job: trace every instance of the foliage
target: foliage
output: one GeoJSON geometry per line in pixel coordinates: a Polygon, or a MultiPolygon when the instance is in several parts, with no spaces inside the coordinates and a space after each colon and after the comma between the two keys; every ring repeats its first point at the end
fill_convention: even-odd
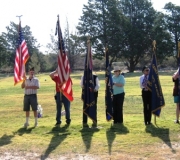
{"type": "Polygon", "coordinates": [[[173,4],[171,2],[167,3],[164,7],[164,9],[165,9],[167,13],[165,17],[166,17],[166,24],[168,29],[171,34],[172,40],[174,44],[174,52],[175,50],[174,55],[176,55],[177,57],[178,53],[178,41],[180,41],[180,16],[179,18],[180,10],[180,6],[177,6],[173,4]]]}
{"type": "Polygon", "coordinates": [[[4,64],[8,63],[9,57],[9,53],[7,49],[6,48],[7,42],[1,35],[0,37],[0,69],[4,64]]]}

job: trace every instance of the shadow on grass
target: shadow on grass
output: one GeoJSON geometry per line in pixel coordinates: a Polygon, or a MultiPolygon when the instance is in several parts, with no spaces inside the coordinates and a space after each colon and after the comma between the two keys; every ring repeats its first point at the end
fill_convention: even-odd
{"type": "Polygon", "coordinates": [[[97,128],[93,128],[85,127],[80,130],[82,138],[83,141],[86,147],[86,151],[84,152],[88,152],[91,147],[91,143],[92,137],[94,133],[99,131],[99,129],[97,128]]]}
{"type": "Polygon", "coordinates": [[[118,124],[112,125],[111,123],[111,126],[108,130],[107,128],[106,135],[108,146],[109,155],[111,155],[111,150],[113,142],[115,139],[117,134],[125,134],[129,133],[129,131],[126,126],[125,126],[122,124],[118,124]]]}
{"type": "Polygon", "coordinates": [[[11,143],[12,142],[11,139],[15,136],[13,135],[8,135],[4,134],[0,139],[0,146],[3,146],[11,143]]]}
{"type": "Polygon", "coordinates": [[[65,140],[67,136],[70,135],[70,134],[67,129],[68,129],[69,125],[66,125],[62,127],[53,127],[51,131],[46,134],[53,134],[53,136],[49,144],[49,145],[46,150],[44,154],[41,155],[41,160],[46,160],[44,159],[48,158],[49,154],[59,146],[64,140],[64,138],[65,140]]]}
{"type": "Polygon", "coordinates": [[[36,127],[32,127],[28,128],[21,128],[19,129],[15,132],[12,133],[17,134],[20,136],[24,135],[22,134],[27,134],[31,133],[31,131],[36,127]]]}
{"type": "Polygon", "coordinates": [[[146,132],[151,134],[153,137],[157,137],[161,139],[170,149],[171,147],[171,151],[174,153],[176,153],[176,152],[172,147],[169,135],[169,128],[159,128],[158,126],[154,126],[153,124],[151,125],[147,125],[146,128],[146,132]]]}

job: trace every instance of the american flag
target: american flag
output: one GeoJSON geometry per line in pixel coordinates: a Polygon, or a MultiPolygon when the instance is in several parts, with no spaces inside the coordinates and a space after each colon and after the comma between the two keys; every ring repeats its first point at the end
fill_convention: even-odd
{"type": "Polygon", "coordinates": [[[25,77],[25,65],[29,57],[29,55],[27,45],[23,37],[21,29],[21,20],[19,23],[18,33],[19,31],[18,45],[16,49],[15,65],[14,68],[14,85],[15,85],[19,82],[23,81],[24,75],[25,77]]]}
{"type": "Polygon", "coordinates": [[[59,15],[58,18],[56,27],[56,31],[55,35],[59,34],[58,35],[58,50],[59,48],[58,55],[58,65],[57,69],[58,71],[59,83],[60,89],[64,95],[65,96],[69,99],[67,100],[73,101],[72,83],[72,81],[70,77],[70,66],[68,58],[66,53],[63,39],[62,34],[61,27],[60,29],[59,15]]]}

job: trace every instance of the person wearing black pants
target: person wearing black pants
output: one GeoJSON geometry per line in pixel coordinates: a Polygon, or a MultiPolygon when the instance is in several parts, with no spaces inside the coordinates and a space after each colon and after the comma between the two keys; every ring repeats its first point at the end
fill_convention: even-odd
{"type": "Polygon", "coordinates": [[[151,108],[151,92],[147,89],[147,85],[149,73],[149,68],[146,66],[145,65],[142,69],[142,71],[143,75],[140,78],[140,87],[142,90],[142,97],[143,105],[144,121],[145,125],[147,125],[151,124],[151,115],[152,117],[151,108]]]}
{"type": "Polygon", "coordinates": [[[114,124],[121,123],[123,123],[123,105],[125,94],[124,90],[125,80],[123,75],[121,75],[121,71],[119,66],[115,66],[114,69],[114,74],[112,78],[113,80],[113,116],[114,124]]]}
{"type": "MultiPolygon", "coordinates": [[[[97,103],[98,95],[98,91],[100,87],[100,84],[99,79],[97,75],[93,74],[94,89],[92,90],[94,93],[95,108],[95,113],[96,111],[95,116],[95,121],[93,121],[92,127],[97,127],[97,103]]],[[[88,123],[88,118],[86,114],[83,112],[83,127],[88,127],[87,121],[88,123]]],[[[83,89],[83,75],[81,78],[81,82],[80,84],[83,89]]],[[[86,106],[85,107],[83,103],[83,110],[84,110],[86,106]]]]}

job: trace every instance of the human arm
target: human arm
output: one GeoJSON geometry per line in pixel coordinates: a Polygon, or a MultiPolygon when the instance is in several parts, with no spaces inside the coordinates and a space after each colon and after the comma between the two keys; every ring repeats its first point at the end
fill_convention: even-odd
{"type": "Polygon", "coordinates": [[[113,79],[113,85],[117,87],[123,87],[125,85],[125,81],[124,76],[120,75],[120,76],[117,81],[116,79],[115,82],[113,79]]]}
{"type": "Polygon", "coordinates": [[[80,85],[82,89],[83,87],[83,75],[81,78],[80,85]]]}
{"type": "Polygon", "coordinates": [[[54,78],[57,73],[57,68],[56,70],[50,73],[49,76],[52,78],[50,79],[54,79],[54,78]]]}
{"type": "Polygon", "coordinates": [[[174,80],[176,80],[179,76],[179,74],[177,73],[173,75],[172,78],[174,80]]]}
{"type": "Polygon", "coordinates": [[[22,90],[24,87],[25,89],[25,81],[24,79],[21,85],[22,90]]]}
{"type": "Polygon", "coordinates": [[[24,88],[27,89],[39,89],[40,88],[39,81],[37,78],[33,78],[32,80],[31,78],[31,83],[27,83],[27,85],[25,82],[24,88]]]}
{"type": "Polygon", "coordinates": [[[144,79],[142,75],[140,78],[140,82],[139,80],[140,84],[140,88],[142,89],[143,87],[142,82],[143,84],[143,79],[144,79]]]}
{"type": "Polygon", "coordinates": [[[95,92],[99,90],[100,84],[99,79],[100,78],[96,77],[96,85],[94,89],[95,92]]]}

